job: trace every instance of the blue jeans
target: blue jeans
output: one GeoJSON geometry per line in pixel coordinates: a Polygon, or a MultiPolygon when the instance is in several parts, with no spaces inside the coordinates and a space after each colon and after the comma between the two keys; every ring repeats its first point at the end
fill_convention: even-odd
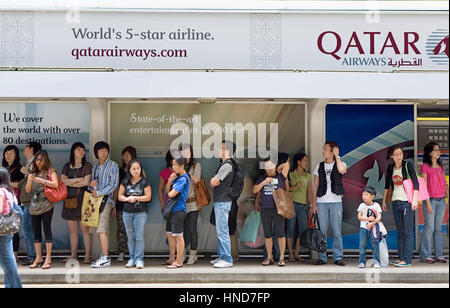
{"type": "Polygon", "coordinates": [[[130,260],[133,260],[135,262],[144,260],[145,242],[144,234],[148,213],[145,211],[137,213],[131,213],[124,211],[123,214],[123,220],[125,227],[127,235],[128,241],[127,240],[130,257],[130,260]]]}
{"type": "MultiPolygon", "coordinates": [[[[318,211],[318,217],[320,226],[320,230],[327,236],[329,223],[331,223],[331,227],[333,232],[333,260],[335,261],[342,260],[343,256],[343,242],[341,233],[342,227],[342,220],[343,206],[341,201],[337,203],[317,203],[318,211]]],[[[319,253],[319,257],[323,262],[327,263],[327,252],[323,253],[319,253]]]]}
{"type": "Polygon", "coordinates": [[[31,222],[31,216],[29,212],[30,206],[31,205],[25,205],[24,204],[23,209],[22,228],[22,233],[25,239],[27,256],[30,259],[34,259],[36,258],[36,254],[34,244],[34,234],[31,222]]]}
{"type": "Polygon", "coordinates": [[[295,215],[296,216],[291,219],[287,220],[287,228],[286,237],[289,238],[294,238],[295,228],[297,226],[298,233],[296,234],[300,237],[303,232],[307,230],[308,220],[308,206],[300,203],[294,202],[295,215]]]}
{"type": "MultiPolygon", "coordinates": [[[[368,244],[368,243],[371,238],[371,234],[369,230],[362,228],[360,228],[360,232],[359,251],[359,262],[357,263],[362,263],[366,264],[366,251],[368,244]]],[[[372,257],[374,261],[374,264],[380,264],[379,243],[375,243],[371,242],[373,248],[372,257]]]]}
{"type": "Polygon", "coordinates": [[[414,212],[410,203],[406,201],[393,201],[392,206],[393,214],[398,234],[398,254],[399,260],[403,261],[407,264],[411,264],[413,255],[414,239],[414,212]]]}
{"type": "Polygon", "coordinates": [[[17,265],[13,251],[13,234],[5,236],[0,236],[0,265],[4,272],[4,283],[6,288],[23,288],[18,274],[17,265]]]}
{"type": "Polygon", "coordinates": [[[424,201],[423,205],[424,217],[425,221],[424,226],[422,237],[420,253],[420,257],[422,260],[426,259],[431,258],[432,252],[432,242],[434,242],[435,259],[442,258],[443,256],[443,247],[442,226],[445,213],[446,209],[446,203],[445,198],[441,199],[436,199],[432,198],[430,201],[433,211],[432,215],[427,213],[427,207],[424,201]]]}
{"type": "Polygon", "coordinates": [[[230,263],[234,262],[231,255],[231,243],[230,239],[228,221],[229,213],[231,209],[232,201],[228,202],[214,202],[214,208],[216,224],[216,229],[218,240],[218,251],[220,260],[230,263]]]}

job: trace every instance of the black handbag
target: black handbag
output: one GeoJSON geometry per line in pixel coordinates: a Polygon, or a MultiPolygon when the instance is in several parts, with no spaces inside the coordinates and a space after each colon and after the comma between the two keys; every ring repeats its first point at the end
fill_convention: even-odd
{"type": "Polygon", "coordinates": [[[174,206],[180,198],[181,197],[181,193],[179,193],[173,198],[169,198],[164,205],[164,206],[162,209],[162,215],[165,220],[169,220],[171,215],[172,210],[174,206]]]}
{"type": "Polygon", "coordinates": [[[301,246],[318,252],[323,253],[327,251],[327,237],[321,232],[317,212],[311,216],[315,225],[311,228],[309,225],[308,229],[301,234],[300,241],[301,246]]]}
{"type": "MultiPolygon", "coordinates": [[[[165,202],[164,206],[161,211],[162,212],[162,216],[165,220],[169,220],[171,215],[172,210],[174,206],[181,197],[181,192],[179,192],[176,196],[172,198],[167,198],[169,199],[165,202]]],[[[173,186],[173,185],[177,180],[181,178],[181,176],[174,180],[174,182],[172,183],[171,190],[173,186]]]]}

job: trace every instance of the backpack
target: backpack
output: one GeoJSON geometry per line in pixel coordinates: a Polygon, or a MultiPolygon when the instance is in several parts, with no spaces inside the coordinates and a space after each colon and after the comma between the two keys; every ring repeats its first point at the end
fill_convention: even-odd
{"type": "Polygon", "coordinates": [[[237,200],[240,196],[243,190],[244,186],[244,174],[242,169],[239,164],[238,164],[233,160],[231,158],[231,164],[234,170],[234,175],[229,195],[232,199],[237,200]]]}

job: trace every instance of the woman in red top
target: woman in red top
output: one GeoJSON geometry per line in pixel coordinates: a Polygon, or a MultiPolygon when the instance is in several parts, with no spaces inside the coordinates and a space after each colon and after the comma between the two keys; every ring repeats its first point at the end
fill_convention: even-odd
{"type": "Polygon", "coordinates": [[[420,252],[420,258],[423,262],[430,263],[438,262],[441,263],[446,263],[443,253],[443,247],[442,226],[446,208],[446,202],[445,198],[448,198],[448,186],[445,177],[444,167],[440,159],[440,149],[438,143],[432,142],[425,146],[424,150],[423,163],[421,170],[421,174],[426,183],[430,198],[423,207],[425,220],[420,252]],[[432,241],[434,242],[435,252],[434,260],[431,255],[432,251],[432,241]]]}

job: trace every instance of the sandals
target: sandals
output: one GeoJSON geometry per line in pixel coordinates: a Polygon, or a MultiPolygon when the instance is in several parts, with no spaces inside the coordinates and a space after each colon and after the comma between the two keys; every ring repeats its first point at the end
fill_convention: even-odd
{"type": "Polygon", "coordinates": [[[169,269],[175,269],[183,267],[182,263],[181,265],[180,265],[173,263],[172,264],[167,266],[166,268],[169,269]]]}
{"type": "Polygon", "coordinates": [[[267,266],[275,264],[274,263],[273,259],[267,259],[263,261],[262,264],[263,266],[267,266]]]}
{"type": "Polygon", "coordinates": [[[163,265],[172,265],[175,261],[176,260],[171,261],[170,259],[165,261],[164,261],[160,264],[163,265]]]}
{"type": "Polygon", "coordinates": [[[75,260],[78,261],[78,258],[77,258],[68,257],[64,259],[63,258],[62,263],[66,263],[71,260],[75,260]]]}
{"type": "Polygon", "coordinates": [[[282,266],[281,267],[286,265],[286,264],[285,260],[280,259],[278,263],[278,266],[282,266]]]}
{"type": "Polygon", "coordinates": [[[38,263],[35,262],[28,267],[31,269],[33,269],[42,267],[42,266],[44,263],[44,261],[42,261],[38,263]]]}
{"type": "Polygon", "coordinates": [[[44,270],[52,268],[51,267],[51,263],[47,263],[49,264],[45,264],[40,268],[44,270]]]}

